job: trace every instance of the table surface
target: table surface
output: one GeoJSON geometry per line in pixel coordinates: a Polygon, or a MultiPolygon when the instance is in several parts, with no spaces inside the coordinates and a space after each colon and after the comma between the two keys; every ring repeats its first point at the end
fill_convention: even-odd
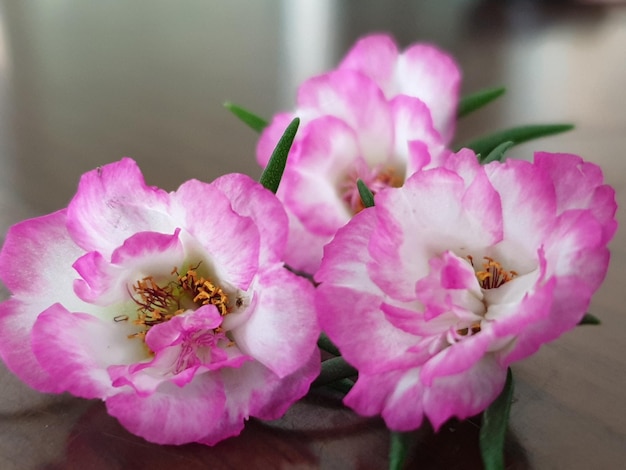
{"type": "MultiPolygon", "coordinates": [[[[80,173],[127,155],[139,161],[149,183],[172,190],[189,178],[209,180],[227,172],[261,173],[254,162],[255,135],[222,108],[224,100],[232,100],[267,116],[292,106],[294,89],[304,77],[332,68],[357,37],[372,31],[390,31],[403,47],[415,41],[435,42],[455,55],[464,70],[464,93],[499,84],[508,87],[504,99],[459,122],[458,142],[500,127],[543,122],[574,122],[577,130],[513,148],[511,156],[529,159],[535,149],[575,153],[603,166],[607,181],[617,189],[619,219],[624,220],[626,201],[626,10],[618,5],[561,2],[448,0],[439,2],[298,0],[228,1],[105,1],[0,1],[0,235],[14,222],[64,207],[74,192],[80,173]]],[[[370,469],[387,468],[388,434],[381,420],[361,418],[343,408],[338,398],[318,392],[302,400],[280,421],[269,423],[250,421],[241,435],[211,448],[198,445],[175,447],[153,445],[131,435],[106,413],[101,402],[38,393],[27,388],[0,364],[0,469],[44,469],[277,468],[370,469]]],[[[620,229],[612,243],[612,260],[607,279],[592,301],[591,311],[603,320],[600,327],[581,327],[543,348],[534,357],[515,365],[516,387],[506,451],[509,469],[622,469],[626,458],[626,317],[625,312],[626,234],[620,229]]],[[[409,461],[410,468],[481,468],[477,447],[477,423],[448,423],[438,435],[427,429],[417,430],[409,461]]]]}

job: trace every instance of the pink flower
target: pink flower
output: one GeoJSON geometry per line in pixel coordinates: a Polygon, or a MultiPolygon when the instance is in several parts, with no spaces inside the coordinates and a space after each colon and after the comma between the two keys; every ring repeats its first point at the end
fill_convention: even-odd
{"type": "Polygon", "coordinates": [[[460,76],[458,68],[450,57],[431,46],[416,44],[400,55],[391,37],[379,35],[367,37],[359,41],[336,70],[310,79],[301,85],[298,92],[296,109],[292,112],[278,114],[262,135],[257,148],[258,162],[265,166],[280,136],[293,117],[301,118],[301,126],[292,148],[278,195],[284,203],[290,219],[290,232],[286,260],[294,268],[310,272],[318,268],[324,244],[331,240],[337,230],[362,208],[356,187],[358,177],[375,192],[383,188],[400,186],[413,172],[428,165],[435,166],[446,153],[445,146],[453,134],[460,76]]]}
{"type": "Polygon", "coordinates": [[[365,37],[359,40],[339,65],[339,70],[355,70],[368,76],[382,89],[387,100],[399,95],[415,97],[425,103],[431,113],[435,128],[447,144],[452,139],[455,127],[461,72],[454,59],[433,45],[421,43],[413,44],[400,54],[393,38],[386,35],[379,34],[365,37]]]}
{"type": "Polygon", "coordinates": [[[306,392],[319,371],[319,353],[315,345],[319,331],[313,307],[312,285],[284,269],[281,260],[287,234],[287,217],[275,196],[244,175],[227,175],[209,184],[190,180],[172,194],[146,185],[134,161],[126,159],[84,174],[69,208],[13,226],[0,253],[0,276],[14,296],[0,305],[0,352],[8,367],[29,385],[43,392],[68,392],[81,397],[104,399],[109,413],[118,418],[126,428],[152,442],[167,444],[199,442],[211,445],[227,437],[238,434],[249,416],[274,420],[306,392]]]}
{"type": "Polygon", "coordinates": [[[403,431],[419,427],[425,415],[436,429],[453,416],[463,419],[478,413],[488,406],[503,389],[507,366],[536,352],[540,346],[576,326],[588,308],[591,297],[605,277],[609,259],[607,244],[616,230],[614,190],[604,184],[600,168],[573,155],[537,153],[533,163],[516,160],[479,166],[472,151],[464,150],[449,158],[443,168],[420,171],[410,177],[402,188],[384,190],[375,197],[376,206],[357,214],[326,248],[322,265],[315,278],[319,281],[317,307],[321,325],[342,352],[346,360],[359,370],[358,381],[344,402],[362,415],[382,415],[390,429],[403,431]]]}

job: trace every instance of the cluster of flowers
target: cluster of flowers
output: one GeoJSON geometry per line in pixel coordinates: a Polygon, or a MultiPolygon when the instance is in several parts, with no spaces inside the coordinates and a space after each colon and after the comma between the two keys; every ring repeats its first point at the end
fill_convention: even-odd
{"type": "Polygon", "coordinates": [[[600,168],[573,155],[536,153],[533,162],[514,160],[481,164],[472,150],[450,151],[459,100],[460,71],[454,61],[435,47],[417,44],[400,53],[392,39],[381,35],[364,38],[355,45],[336,70],[308,80],[299,88],[296,111],[277,115],[261,136],[256,155],[263,166],[294,115],[302,119],[277,195],[244,175],[230,174],[209,183],[190,180],[171,193],[146,185],[138,166],[128,158],[85,173],[68,208],[11,227],[0,254],[0,277],[13,295],[0,305],[0,354],[9,368],[30,386],[45,392],[68,392],[84,398],[100,398],[126,428],[152,442],[174,444],[198,442],[210,445],[240,432],[247,418],[276,419],[307,391],[321,369],[317,339],[323,330],[358,371],[358,379],[344,402],[363,416],[381,415],[393,431],[416,429],[426,416],[436,429],[451,417],[465,418],[484,410],[504,387],[507,367],[578,324],[605,275],[609,259],[607,245],[616,230],[614,191],[604,183],[600,168]],[[365,208],[356,188],[358,178],[375,194],[375,206],[365,208]],[[314,277],[317,285],[293,272],[304,272],[314,277]]]}

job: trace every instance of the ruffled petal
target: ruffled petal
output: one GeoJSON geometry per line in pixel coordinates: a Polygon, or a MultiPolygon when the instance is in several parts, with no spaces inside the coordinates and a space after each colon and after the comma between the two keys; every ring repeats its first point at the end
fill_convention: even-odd
{"type": "Polygon", "coordinates": [[[355,130],[359,140],[359,146],[365,159],[369,162],[375,162],[383,155],[388,155],[392,147],[393,139],[393,130],[389,106],[382,92],[374,82],[364,75],[348,70],[339,70],[310,79],[301,85],[298,92],[298,108],[315,110],[315,117],[326,115],[334,116],[342,120],[355,130]]]}
{"type": "Polygon", "coordinates": [[[156,352],[173,345],[181,343],[188,334],[205,330],[213,330],[217,328],[222,324],[223,318],[219,313],[216,307],[212,305],[205,305],[195,311],[189,311],[184,314],[174,316],[171,320],[154,326],[148,332],[146,336],[146,344],[151,350],[156,352]]]}
{"type": "Polygon", "coordinates": [[[167,275],[186,258],[183,244],[179,238],[180,228],[172,235],[149,232],[141,232],[134,235],[125,240],[123,245],[114,251],[111,258],[111,263],[107,262],[99,252],[90,252],[78,259],[73,265],[82,278],[74,281],[74,288],[77,296],[87,302],[103,305],[126,301],[130,297],[129,290],[129,285],[146,276],[159,274],[167,275]]]}
{"type": "Polygon", "coordinates": [[[315,280],[323,285],[334,285],[346,287],[380,296],[382,293],[370,278],[364,266],[372,260],[367,249],[371,232],[375,226],[377,221],[374,211],[366,209],[354,216],[351,222],[338,230],[332,243],[327,245],[324,249],[324,255],[321,266],[315,276],[315,280]]]}
{"type": "Polygon", "coordinates": [[[416,429],[422,424],[423,418],[422,399],[423,389],[419,381],[419,369],[411,369],[407,370],[393,370],[374,375],[360,374],[356,383],[344,400],[345,404],[361,415],[368,416],[382,415],[388,427],[395,431],[406,431],[416,429]],[[412,406],[407,406],[408,402],[412,406]]]}
{"type": "Polygon", "coordinates": [[[544,244],[545,256],[550,262],[547,270],[549,275],[565,276],[570,275],[577,275],[586,281],[594,292],[604,280],[608,267],[608,252],[602,227],[590,211],[574,210],[569,210],[557,218],[553,230],[546,239],[544,244]]]}
{"type": "Polygon", "coordinates": [[[24,382],[38,391],[58,393],[63,391],[61,384],[45,370],[37,360],[31,348],[31,333],[38,313],[22,301],[15,299],[10,299],[0,304],[0,354],[7,367],[24,382]]]}
{"type": "Polygon", "coordinates": [[[237,327],[231,329],[229,323],[239,314],[235,313],[225,316],[224,327],[232,332],[234,341],[243,352],[253,357],[281,378],[293,373],[310,357],[312,351],[317,349],[316,344],[320,331],[313,306],[314,287],[308,280],[296,276],[282,267],[278,266],[273,269],[264,271],[256,281],[253,287],[255,295],[253,310],[247,319],[237,327]]]}
{"type": "Polygon", "coordinates": [[[259,264],[264,265],[268,263],[282,261],[288,234],[288,221],[286,213],[278,199],[269,191],[246,175],[238,174],[229,174],[216,179],[212,184],[218,189],[223,192],[230,201],[233,209],[237,214],[251,218],[255,223],[259,231],[260,241],[259,264]]]}
{"type": "Polygon", "coordinates": [[[238,368],[245,362],[253,359],[240,352],[239,348],[233,347],[223,331],[215,330],[222,324],[223,318],[214,305],[205,305],[197,310],[178,315],[166,322],[155,325],[150,329],[145,337],[145,343],[154,354],[154,358],[150,361],[126,365],[112,366],[107,369],[114,387],[132,386],[139,396],[148,396],[155,392],[164,381],[170,381],[180,387],[186,386],[198,374],[208,371],[213,371],[226,367],[238,368]]]}
{"type": "Polygon", "coordinates": [[[422,367],[420,373],[420,378],[425,386],[430,387],[437,378],[463,373],[472,367],[482,359],[493,341],[493,334],[488,330],[482,330],[478,334],[463,339],[456,343],[451,345],[435,355],[426,362],[422,367]]]}
{"type": "Polygon", "coordinates": [[[395,68],[398,57],[398,50],[394,41],[390,36],[383,34],[376,34],[362,38],[355,44],[337,68],[341,69],[352,70],[360,72],[366,75],[376,82],[383,90],[392,88],[395,68]]]}
{"type": "Polygon", "coordinates": [[[130,236],[138,232],[148,231],[170,233],[176,228],[168,214],[168,194],[163,190],[146,185],[140,170],[133,160],[126,158],[118,162],[109,164],[84,174],[81,178],[77,192],[67,208],[67,226],[73,240],[86,251],[98,251],[107,257],[130,236]]]}
{"type": "Polygon", "coordinates": [[[227,392],[227,406],[228,416],[239,420],[246,419],[251,416],[266,420],[276,419],[282,416],[293,403],[307,393],[312,382],[319,374],[320,363],[319,356],[319,351],[314,351],[302,364],[301,368],[286,377],[280,378],[256,361],[246,363],[239,369],[224,369],[220,371],[222,381],[227,392]]]}
{"type": "Polygon", "coordinates": [[[40,365],[31,349],[31,339],[32,329],[38,315],[59,300],[70,309],[81,309],[90,307],[75,296],[72,289],[73,280],[78,276],[67,261],[83,255],[84,251],[73,243],[65,226],[67,211],[63,210],[44,216],[24,221],[10,228],[0,254],[0,274],[4,283],[14,294],[13,298],[0,304],[0,354],[10,370],[32,387],[45,392],[57,392],[61,390],[60,386],[40,365]]]}
{"type": "Polygon", "coordinates": [[[104,321],[83,313],[71,313],[57,303],[40,314],[33,328],[32,337],[33,352],[42,366],[58,384],[60,389],[68,391],[77,396],[88,398],[104,398],[110,395],[113,389],[106,368],[114,364],[126,364],[143,360],[146,356],[146,352],[141,341],[127,338],[135,330],[134,326],[122,322],[104,321]]]}
{"type": "MultiPolygon", "coordinates": [[[[380,304],[381,311],[385,314],[385,318],[395,327],[401,330],[414,335],[422,337],[438,334],[443,334],[449,330],[451,323],[455,320],[449,315],[440,315],[434,318],[426,319],[423,313],[421,304],[416,302],[418,305],[413,308],[407,308],[385,303],[380,304]]],[[[421,342],[426,338],[416,338],[416,341],[421,342]]]]}
{"type": "Polygon", "coordinates": [[[367,266],[370,277],[385,293],[399,300],[410,301],[415,299],[415,282],[428,274],[430,269],[428,261],[434,254],[449,250],[462,254],[482,251],[494,238],[494,234],[489,232],[489,224],[484,226],[471,219],[475,212],[464,197],[464,182],[458,175],[443,169],[434,169],[416,173],[407,180],[403,188],[383,191],[377,195],[376,215],[377,223],[369,244],[369,251],[374,261],[367,266]]]}
{"type": "Polygon", "coordinates": [[[296,271],[312,275],[318,270],[322,259],[324,247],[333,237],[333,235],[321,235],[315,234],[306,229],[296,216],[287,208],[289,223],[289,235],[285,252],[284,260],[288,266],[296,271]]]}
{"type": "Polygon", "coordinates": [[[373,211],[365,210],[355,216],[351,223],[339,230],[333,242],[326,247],[322,265],[316,276],[316,280],[321,283],[316,290],[316,308],[321,327],[340,348],[346,360],[362,370],[377,370],[392,363],[415,362],[416,358],[406,352],[416,339],[411,335],[399,330],[386,320],[384,314],[380,309],[382,299],[381,292],[369,278],[364,264],[370,260],[366,245],[368,239],[367,234],[376,221],[373,211]],[[369,354],[362,353],[370,350],[369,354]]]}
{"type": "Polygon", "coordinates": [[[418,98],[426,103],[432,114],[435,127],[442,136],[445,142],[449,142],[454,134],[461,79],[461,70],[452,57],[433,46],[425,44],[416,44],[403,52],[397,62],[395,77],[395,90],[386,90],[386,95],[404,94],[418,98]]]}
{"type": "Polygon", "coordinates": [[[226,400],[226,395],[221,381],[212,374],[207,373],[199,376],[184,387],[179,387],[170,382],[163,382],[155,393],[145,397],[137,395],[134,391],[126,391],[109,397],[106,401],[108,413],[117,418],[123,426],[131,432],[157,444],[172,444],[177,445],[193,442],[202,442],[205,437],[212,433],[216,436],[213,443],[237,434],[243,429],[244,424],[242,420],[225,421],[222,419],[226,400]]]}
{"type": "Polygon", "coordinates": [[[235,213],[229,200],[219,188],[196,180],[188,180],[171,197],[172,210],[179,222],[180,226],[184,227],[205,252],[209,263],[209,269],[215,272],[217,278],[233,285],[242,290],[247,290],[258,268],[260,253],[260,236],[258,228],[251,218],[235,213]]]}
{"type": "Polygon", "coordinates": [[[282,186],[278,193],[285,204],[308,230],[315,234],[323,236],[332,236],[338,228],[345,224],[352,215],[346,202],[342,200],[341,189],[347,180],[360,154],[355,134],[346,124],[334,117],[324,117],[311,122],[306,135],[301,142],[301,152],[298,164],[289,166],[283,177],[282,186]]]}
{"type": "Polygon", "coordinates": [[[403,95],[399,95],[392,99],[390,103],[392,118],[394,125],[394,154],[396,158],[400,157],[404,161],[408,160],[408,155],[410,150],[409,143],[413,141],[419,141],[424,143],[428,150],[430,158],[429,161],[435,161],[439,160],[439,156],[444,150],[444,144],[439,134],[434,128],[429,108],[419,99],[403,95]]]}
{"type": "Polygon", "coordinates": [[[30,306],[31,315],[35,316],[55,302],[60,301],[69,309],[80,309],[86,305],[74,295],[72,286],[73,282],[78,276],[68,260],[74,260],[86,253],[72,241],[66,228],[66,211],[62,210],[48,215],[24,221],[13,226],[8,231],[0,256],[0,275],[3,282],[12,293],[30,306]]]}
{"type": "Polygon", "coordinates": [[[484,167],[491,184],[500,196],[503,218],[503,237],[507,242],[516,244],[518,248],[517,258],[531,258],[539,247],[552,230],[556,215],[556,196],[552,182],[546,173],[540,171],[530,163],[525,161],[509,159],[505,163],[493,162],[484,167]]]}
{"type": "Polygon", "coordinates": [[[472,367],[461,374],[436,378],[431,387],[425,388],[423,403],[424,412],[436,431],[450,418],[455,417],[461,420],[478,414],[491,404],[503,389],[506,378],[506,367],[501,366],[490,356],[486,356],[472,367]]]}
{"type": "Polygon", "coordinates": [[[449,251],[445,251],[441,256],[431,258],[429,262],[431,270],[429,275],[417,281],[415,291],[419,300],[424,304],[424,319],[430,320],[444,313],[450,312],[455,314],[460,319],[466,320],[484,314],[483,296],[473,269],[468,261],[460,258],[449,251]]]}
{"type": "Polygon", "coordinates": [[[617,222],[613,219],[617,208],[615,201],[615,191],[609,186],[604,184],[602,171],[600,167],[592,163],[583,161],[579,156],[568,154],[553,154],[545,152],[536,152],[534,158],[536,166],[550,175],[554,183],[557,202],[557,209],[558,213],[573,209],[590,209],[602,226],[604,243],[611,239],[617,228],[617,222]]]}
{"type": "Polygon", "coordinates": [[[408,156],[406,164],[406,175],[411,175],[429,166],[441,166],[439,165],[431,165],[432,159],[428,145],[421,141],[414,140],[407,143],[408,151],[408,156]]]}
{"type": "Polygon", "coordinates": [[[443,135],[445,141],[449,142],[454,132],[461,77],[460,69],[452,57],[433,46],[426,44],[416,44],[400,54],[391,36],[379,34],[366,37],[358,41],[340,64],[339,69],[358,71],[368,76],[381,87],[388,100],[398,95],[406,95],[421,99],[432,110],[436,129],[443,135]]]}

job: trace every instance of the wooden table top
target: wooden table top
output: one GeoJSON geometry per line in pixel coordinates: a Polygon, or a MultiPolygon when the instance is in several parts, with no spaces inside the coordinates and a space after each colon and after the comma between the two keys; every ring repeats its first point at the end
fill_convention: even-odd
{"type": "MultiPolygon", "coordinates": [[[[16,221],[62,208],[73,195],[80,173],[127,155],[139,161],[149,183],[171,190],[190,177],[209,180],[228,172],[260,173],[253,158],[256,136],[221,107],[229,99],[267,116],[292,105],[298,81],[334,66],[357,37],[372,31],[390,31],[403,47],[418,40],[434,42],[454,54],[464,70],[464,92],[501,84],[509,89],[504,99],[459,122],[458,141],[499,128],[530,123],[573,122],[578,126],[573,132],[515,147],[509,155],[529,159],[535,149],[575,153],[604,167],[607,182],[617,188],[618,220],[626,220],[626,9],[616,5],[587,5],[564,2],[447,0],[438,2],[316,1],[126,1],[86,2],[79,0],[44,2],[0,2],[0,237],[16,221]]],[[[343,408],[338,398],[317,391],[298,403],[283,419],[271,423],[249,422],[243,434],[211,448],[198,445],[175,447],[152,445],[126,432],[99,402],[38,393],[27,388],[0,364],[0,469],[240,469],[381,469],[387,467],[388,434],[381,420],[361,418],[343,408]]],[[[612,259],[608,277],[592,301],[591,312],[602,319],[601,327],[582,327],[543,347],[534,357],[514,365],[516,388],[506,452],[509,469],[614,469],[626,466],[626,234],[620,229],[612,243],[612,259]]],[[[408,468],[481,468],[477,447],[477,424],[449,422],[437,436],[430,429],[417,430],[408,468]]]]}

